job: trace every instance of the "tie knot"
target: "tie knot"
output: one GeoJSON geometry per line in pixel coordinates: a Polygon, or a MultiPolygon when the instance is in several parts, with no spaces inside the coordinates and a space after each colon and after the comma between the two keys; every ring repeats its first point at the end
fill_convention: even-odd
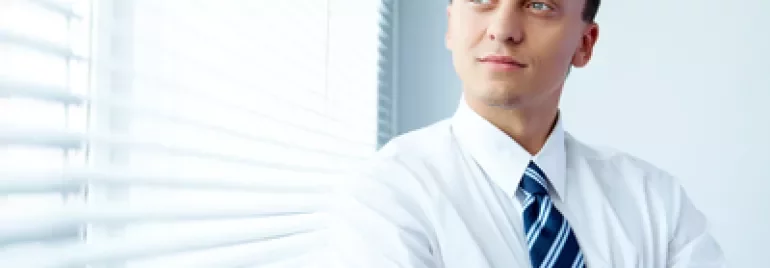
{"type": "Polygon", "coordinates": [[[546,180],[547,178],[542,170],[531,160],[524,174],[520,183],[520,187],[529,194],[534,195],[547,195],[546,180]]]}

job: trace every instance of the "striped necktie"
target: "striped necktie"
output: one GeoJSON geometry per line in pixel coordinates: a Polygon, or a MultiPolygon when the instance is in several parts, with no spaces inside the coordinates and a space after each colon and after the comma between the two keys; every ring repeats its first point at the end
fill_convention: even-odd
{"type": "Polygon", "coordinates": [[[579,247],[578,242],[566,219],[553,204],[545,187],[547,178],[544,172],[531,160],[519,185],[526,197],[524,203],[523,219],[524,223],[532,267],[547,268],[555,267],[562,268],[585,267],[583,255],[579,247]]]}

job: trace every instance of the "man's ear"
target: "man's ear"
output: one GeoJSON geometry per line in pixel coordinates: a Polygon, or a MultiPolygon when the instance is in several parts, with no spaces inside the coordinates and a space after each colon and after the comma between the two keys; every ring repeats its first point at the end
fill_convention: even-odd
{"type": "Polygon", "coordinates": [[[445,46],[446,48],[451,50],[450,42],[451,38],[450,32],[451,24],[451,4],[452,6],[451,2],[447,7],[447,28],[445,34],[445,46]]]}
{"type": "Polygon", "coordinates": [[[580,44],[573,56],[571,64],[576,67],[583,67],[588,64],[592,56],[594,48],[598,38],[599,33],[599,29],[598,24],[594,23],[590,23],[584,31],[581,38],[580,44]]]}

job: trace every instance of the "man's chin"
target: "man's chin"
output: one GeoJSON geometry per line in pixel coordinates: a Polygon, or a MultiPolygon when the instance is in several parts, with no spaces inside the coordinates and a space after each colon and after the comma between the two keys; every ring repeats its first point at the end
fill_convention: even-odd
{"type": "Polygon", "coordinates": [[[514,97],[498,98],[492,98],[488,99],[485,103],[489,106],[494,107],[505,109],[516,109],[521,107],[525,104],[522,102],[522,98],[517,96],[512,96],[514,97]]]}
{"type": "Polygon", "coordinates": [[[477,92],[473,95],[477,101],[487,106],[496,107],[507,109],[515,109],[523,105],[523,94],[509,89],[502,90],[498,89],[493,89],[482,92],[477,92]]]}

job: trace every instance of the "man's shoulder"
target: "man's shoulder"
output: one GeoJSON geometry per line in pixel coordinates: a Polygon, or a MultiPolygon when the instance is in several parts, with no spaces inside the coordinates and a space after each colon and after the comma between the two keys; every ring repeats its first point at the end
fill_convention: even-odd
{"type": "Polygon", "coordinates": [[[667,188],[671,188],[679,183],[674,176],[662,168],[640,157],[616,148],[604,145],[589,144],[581,141],[568,134],[566,138],[568,157],[568,167],[572,167],[583,166],[591,169],[592,173],[597,175],[597,179],[610,183],[615,182],[619,182],[625,184],[636,184],[644,187],[667,188]]]}
{"type": "Polygon", "coordinates": [[[382,147],[376,154],[374,159],[399,159],[404,162],[437,160],[436,158],[441,156],[448,150],[452,149],[451,126],[450,121],[447,119],[432,124],[400,135],[394,138],[382,147]]]}
{"type": "Polygon", "coordinates": [[[406,200],[418,199],[424,201],[436,190],[434,178],[440,176],[435,172],[443,172],[436,167],[440,161],[447,161],[439,156],[451,150],[451,132],[448,120],[443,120],[422,128],[395,137],[385,145],[372,157],[360,165],[353,167],[350,172],[346,172],[335,189],[346,195],[356,196],[360,199],[368,199],[375,195],[381,195],[386,194],[406,200]]]}
{"type": "Polygon", "coordinates": [[[569,155],[584,160],[595,163],[600,163],[605,166],[611,166],[629,169],[657,171],[661,171],[662,170],[649,162],[639,157],[622,150],[607,145],[589,144],[578,139],[571,135],[567,134],[566,139],[567,150],[569,155]]]}
{"type": "Polygon", "coordinates": [[[446,119],[421,128],[405,133],[394,138],[386,144],[364,165],[357,168],[366,177],[371,180],[404,185],[416,183],[428,188],[427,190],[433,189],[437,179],[441,178],[448,172],[452,172],[451,168],[457,165],[447,165],[459,157],[458,151],[451,133],[450,119],[446,119]]]}

